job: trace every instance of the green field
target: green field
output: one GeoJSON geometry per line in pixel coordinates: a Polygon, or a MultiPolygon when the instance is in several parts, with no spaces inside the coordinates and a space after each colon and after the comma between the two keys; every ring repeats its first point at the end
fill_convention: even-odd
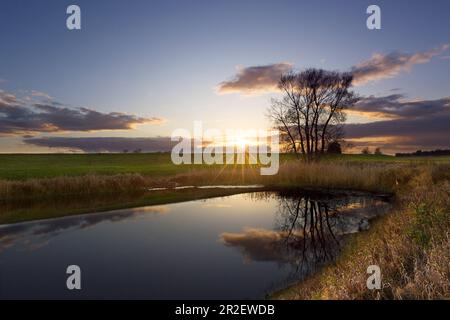
{"type": "MultiPolygon", "coordinates": [[[[158,177],[165,176],[170,176],[175,174],[187,172],[193,169],[212,167],[205,165],[176,165],[172,164],[169,153],[154,153],[152,154],[0,154],[0,179],[17,180],[23,180],[31,178],[41,178],[65,176],[77,176],[89,174],[103,174],[136,173],[158,177]]],[[[450,163],[450,156],[436,157],[418,157],[398,158],[386,155],[341,155],[325,158],[325,161],[334,161],[338,162],[342,161],[354,163],[362,162],[364,163],[371,162],[382,163],[386,162],[411,163],[433,162],[444,163],[450,163]]],[[[283,154],[281,157],[281,162],[291,160],[296,158],[291,154],[283,154]]]]}
{"type": "Polygon", "coordinates": [[[40,178],[64,176],[76,176],[90,174],[107,174],[130,173],[139,173],[147,175],[170,175],[182,172],[188,170],[190,166],[179,166],[173,165],[170,158],[170,154],[160,153],[152,154],[16,154],[0,155],[0,178],[7,179],[21,180],[31,178],[40,178]]]}

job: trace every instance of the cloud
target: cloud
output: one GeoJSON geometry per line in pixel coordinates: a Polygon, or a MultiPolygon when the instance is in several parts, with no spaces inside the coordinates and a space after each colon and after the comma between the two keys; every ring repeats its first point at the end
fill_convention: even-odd
{"type": "MultiPolygon", "coordinates": [[[[409,53],[393,52],[385,54],[375,53],[371,58],[351,67],[350,71],[354,76],[353,85],[361,85],[373,81],[394,77],[400,73],[410,71],[414,65],[428,63],[432,58],[441,54],[450,48],[450,44],[444,44],[437,48],[422,52],[414,53],[409,53]]],[[[220,83],[217,89],[220,94],[235,93],[241,93],[247,95],[274,92],[278,91],[277,85],[281,75],[293,70],[294,66],[291,63],[281,62],[280,63],[258,66],[243,67],[239,68],[233,79],[220,83]]],[[[441,59],[448,59],[450,56],[445,56],[441,59]]]]}
{"type": "Polygon", "coordinates": [[[401,94],[393,94],[391,95],[379,97],[371,96],[364,98],[357,102],[350,110],[352,112],[361,113],[365,115],[371,116],[393,118],[415,118],[425,116],[430,116],[435,114],[448,112],[450,108],[450,96],[444,98],[433,100],[415,100],[409,101],[401,94]]]}
{"type": "Polygon", "coordinates": [[[258,93],[270,92],[278,90],[277,85],[280,78],[281,74],[286,73],[292,70],[293,65],[285,62],[260,66],[254,66],[243,68],[239,68],[237,73],[233,79],[220,83],[218,87],[218,92],[222,94],[231,93],[242,93],[248,95],[258,93]]]}
{"type": "Polygon", "coordinates": [[[431,145],[450,146],[450,141],[448,137],[450,137],[450,112],[446,113],[427,117],[410,119],[400,119],[384,121],[378,121],[370,123],[360,124],[345,124],[346,138],[389,137],[394,137],[394,139],[389,139],[393,142],[399,142],[416,145],[431,145]]]}
{"type": "Polygon", "coordinates": [[[47,93],[35,90],[31,90],[31,94],[32,96],[44,98],[48,100],[52,100],[54,98],[48,94],[47,93]]]}
{"type": "Polygon", "coordinates": [[[369,82],[392,77],[397,75],[402,72],[407,72],[411,70],[414,65],[427,63],[435,56],[439,55],[450,48],[448,43],[437,48],[427,51],[412,54],[396,52],[393,52],[386,54],[375,53],[371,59],[362,62],[352,67],[351,70],[354,76],[353,84],[357,85],[361,85],[369,82]]]}
{"type": "MultiPolygon", "coordinates": [[[[276,231],[264,229],[246,228],[242,232],[236,233],[231,233],[225,232],[220,235],[220,240],[225,246],[237,248],[242,254],[245,262],[258,261],[267,261],[276,262],[281,265],[288,263],[301,264],[302,271],[306,271],[315,265],[319,264],[327,259],[332,259],[337,252],[339,245],[334,238],[329,235],[325,229],[317,230],[316,237],[309,235],[303,236],[303,231],[299,230],[285,231],[280,230],[276,231]]],[[[357,219],[358,222],[362,219],[357,219]]]]}
{"type": "Polygon", "coordinates": [[[260,261],[272,261],[285,262],[292,261],[293,257],[288,254],[284,248],[280,245],[286,235],[282,232],[273,231],[264,229],[247,228],[242,233],[229,233],[225,232],[220,235],[220,241],[227,246],[239,248],[244,256],[245,260],[260,261]]]}
{"type": "Polygon", "coordinates": [[[68,149],[75,151],[92,152],[122,152],[125,150],[132,152],[139,149],[143,152],[170,152],[174,143],[170,137],[129,138],[118,137],[50,137],[46,138],[40,138],[24,139],[24,143],[35,146],[68,149]]]}
{"type": "Polygon", "coordinates": [[[16,104],[18,103],[18,100],[15,95],[9,93],[2,90],[0,90],[0,107],[4,105],[5,106],[16,104]]]}
{"type": "Polygon", "coordinates": [[[403,96],[398,94],[381,97],[375,97],[371,96],[360,101],[352,110],[366,114],[386,117],[391,119],[367,123],[345,124],[345,137],[350,140],[355,146],[382,146],[391,150],[400,150],[411,151],[418,148],[430,149],[431,148],[446,148],[450,147],[450,125],[450,97],[433,100],[426,100],[404,101],[403,96]]]}
{"type": "Polygon", "coordinates": [[[132,129],[134,125],[147,123],[156,124],[163,122],[163,119],[155,117],[145,118],[119,112],[102,113],[88,108],[70,108],[58,103],[29,103],[18,98],[14,95],[0,90],[0,135],[4,134],[8,135],[13,134],[20,135],[44,132],[79,131],[87,132],[101,130],[121,130],[132,129]]]}

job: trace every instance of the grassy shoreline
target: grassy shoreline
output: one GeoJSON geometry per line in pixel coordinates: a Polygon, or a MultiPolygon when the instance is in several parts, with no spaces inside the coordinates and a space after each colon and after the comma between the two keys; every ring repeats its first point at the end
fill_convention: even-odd
{"type": "Polygon", "coordinates": [[[162,178],[137,174],[97,175],[20,180],[0,180],[0,224],[4,224],[71,215],[111,210],[208,198],[208,197],[230,195],[255,189],[203,189],[199,188],[175,190],[172,187],[187,185],[199,186],[214,185],[264,185],[266,190],[294,187],[305,190],[317,190],[323,192],[331,192],[335,190],[353,190],[376,193],[393,194],[395,183],[405,179],[405,172],[391,167],[387,172],[385,166],[320,163],[306,164],[298,162],[287,162],[280,167],[279,175],[273,176],[260,176],[258,167],[211,168],[193,171],[162,178]],[[162,191],[148,191],[155,187],[170,188],[162,191]]]}
{"type": "MultiPolygon", "coordinates": [[[[417,164],[383,163],[373,162],[362,163],[356,162],[332,162],[326,161],[310,164],[294,161],[286,161],[281,164],[277,175],[269,176],[260,176],[260,167],[251,165],[225,166],[193,169],[188,171],[167,176],[147,175],[136,173],[129,173],[112,175],[92,174],[77,176],[63,176],[47,178],[32,178],[25,180],[0,180],[0,201],[7,201],[55,196],[79,196],[109,193],[124,194],[144,191],[150,188],[159,187],[166,187],[170,188],[182,185],[237,185],[260,184],[268,186],[292,186],[304,188],[323,189],[346,189],[373,192],[382,192],[393,193],[397,187],[403,185],[423,165],[417,164]]],[[[445,164],[436,164],[435,166],[448,166],[445,164]]]]}
{"type": "Polygon", "coordinates": [[[423,168],[422,172],[409,181],[405,187],[397,192],[397,198],[393,212],[377,221],[368,232],[355,234],[336,262],[327,266],[307,279],[270,295],[268,299],[435,299],[450,299],[450,183],[445,172],[436,172],[431,168],[423,168]],[[366,268],[370,265],[379,265],[382,273],[382,288],[378,290],[368,290],[366,286],[367,275],[366,268]]]}

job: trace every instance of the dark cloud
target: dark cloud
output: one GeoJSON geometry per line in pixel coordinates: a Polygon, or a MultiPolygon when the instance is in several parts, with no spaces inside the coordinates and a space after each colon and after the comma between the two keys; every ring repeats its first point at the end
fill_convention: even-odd
{"type": "Polygon", "coordinates": [[[24,139],[25,144],[44,147],[67,149],[88,152],[122,152],[125,150],[132,152],[139,149],[143,152],[167,152],[171,151],[172,147],[176,142],[172,142],[170,137],[131,138],[117,137],[50,137],[46,138],[42,138],[24,139]]]}
{"type": "Polygon", "coordinates": [[[433,57],[442,53],[450,47],[449,43],[428,51],[411,54],[407,53],[393,52],[386,54],[375,53],[371,59],[361,62],[350,69],[353,74],[354,78],[353,84],[360,85],[369,82],[392,77],[402,72],[410,71],[414,65],[428,63],[433,57]]]}
{"type": "Polygon", "coordinates": [[[433,100],[406,100],[404,96],[400,94],[394,94],[380,97],[370,96],[362,99],[351,108],[351,111],[355,112],[359,112],[369,116],[378,116],[394,118],[409,118],[407,119],[422,117],[426,117],[442,113],[448,113],[450,109],[450,97],[433,100]]]}
{"type": "Polygon", "coordinates": [[[358,106],[357,110],[374,114],[395,117],[391,120],[376,121],[369,123],[345,124],[345,135],[356,147],[371,146],[383,147],[391,153],[402,151],[413,151],[417,149],[425,149],[446,148],[450,148],[450,97],[436,100],[427,100],[407,102],[399,102],[400,97],[396,95],[378,98],[372,97],[358,106]]]}
{"type": "Polygon", "coordinates": [[[251,94],[265,92],[277,91],[277,85],[281,75],[292,70],[293,66],[289,63],[281,62],[281,63],[259,66],[253,66],[244,68],[240,68],[235,76],[232,80],[223,82],[219,85],[218,90],[219,93],[238,93],[251,94]]]}
{"type": "Polygon", "coordinates": [[[381,137],[397,137],[401,141],[411,144],[428,144],[446,146],[450,146],[450,112],[446,114],[438,115],[427,117],[412,119],[399,119],[384,121],[379,121],[362,124],[345,124],[346,137],[351,139],[356,138],[381,137]]]}
{"type": "Polygon", "coordinates": [[[4,91],[0,91],[0,134],[18,134],[22,135],[43,132],[78,131],[113,130],[127,129],[131,129],[134,125],[139,124],[150,123],[155,124],[160,123],[164,120],[155,117],[145,118],[118,112],[104,113],[86,108],[71,108],[63,106],[58,103],[36,103],[28,104],[15,96],[4,91]]]}

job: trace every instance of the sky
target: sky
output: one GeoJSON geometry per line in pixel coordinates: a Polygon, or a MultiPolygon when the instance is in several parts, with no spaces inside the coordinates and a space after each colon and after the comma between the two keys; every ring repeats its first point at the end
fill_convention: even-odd
{"type": "Polygon", "coordinates": [[[250,1],[242,0],[128,1],[0,0],[0,152],[120,151],[126,148],[163,149],[164,141],[177,128],[193,129],[193,121],[200,120],[208,128],[258,129],[271,127],[266,115],[271,98],[277,96],[276,82],[281,73],[312,67],[353,72],[355,77],[353,90],[363,98],[348,114],[346,129],[347,137],[357,148],[378,146],[390,153],[421,149],[450,148],[450,34],[450,1],[331,1],[250,1]],[[81,30],[68,30],[66,26],[66,7],[76,3],[81,9],[81,30]],[[381,7],[381,30],[368,30],[366,9],[371,3],[381,7]]]}

